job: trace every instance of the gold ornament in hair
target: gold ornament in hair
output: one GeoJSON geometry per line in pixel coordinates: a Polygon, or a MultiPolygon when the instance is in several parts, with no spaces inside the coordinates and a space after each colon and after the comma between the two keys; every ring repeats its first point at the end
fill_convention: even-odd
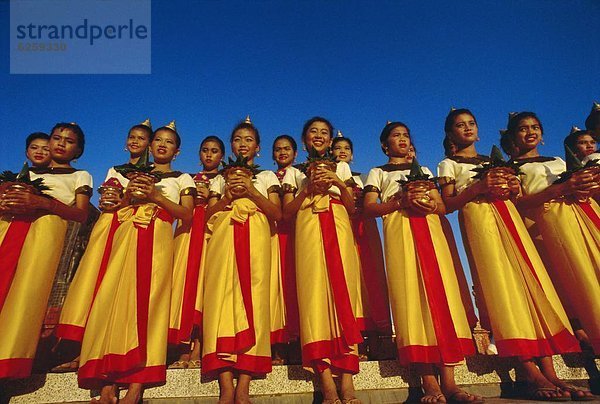
{"type": "Polygon", "coordinates": [[[596,112],[600,112],[600,103],[594,101],[593,104],[592,108],[591,113],[596,112]]]}
{"type": "Polygon", "coordinates": [[[389,119],[388,121],[387,119],[386,126],[392,123],[389,119]]]}
{"type": "Polygon", "coordinates": [[[338,129],[336,137],[341,138],[343,138],[343,135],[340,129],[339,131],[338,129]]]}
{"type": "Polygon", "coordinates": [[[252,122],[250,116],[251,115],[247,115],[247,117],[246,117],[244,122],[248,124],[252,124],[252,122]]]}
{"type": "Polygon", "coordinates": [[[457,109],[453,106],[451,106],[450,109],[449,113],[450,113],[456,110],[457,109]]]}
{"type": "Polygon", "coordinates": [[[149,118],[146,119],[138,125],[140,125],[145,126],[149,128],[151,131],[152,129],[152,125],[149,118]]]}
{"type": "Polygon", "coordinates": [[[176,124],[175,120],[172,120],[169,124],[164,127],[172,130],[177,133],[176,124]]]}
{"type": "Polygon", "coordinates": [[[575,133],[581,131],[581,129],[575,125],[574,125],[571,127],[570,134],[571,135],[575,133]]]}

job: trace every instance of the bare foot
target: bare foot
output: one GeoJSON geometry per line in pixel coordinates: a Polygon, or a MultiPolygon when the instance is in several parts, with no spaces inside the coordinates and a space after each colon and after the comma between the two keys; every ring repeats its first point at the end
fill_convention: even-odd
{"type": "Polygon", "coordinates": [[[460,389],[456,389],[455,391],[451,392],[446,392],[444,393],[450,403],[483,403],[483,399],[481,396],[473,395],[465,391],[460,389]]]}
{"type": "Polygon", "coordinates": [[[235,396],[235,404],[251,404],[250,398],[249,394],[245,391],[240,391],[240,389],[236,389],[235,396]]]}
{"type": "Polygon", "coordinates": [[[234,390],[228,390],[230,389],[225,390],[221,389],[220,396],[218,402],[220,404],[234,404],[235,400],[235,394],[234,390]]]}
{"type": "Polygon", "coordinates": [[[124,398],[119,401],[120,404],[137,404],[142,402],[143,387],[141,383],[131,383],[124,398]]]}
{"type": "Polygon", "coordinates": [[[116,404],[118,401],[117,394],[117,389],[115,385],[107,385],[102,388],[99,400],[95,399],[91,399],[91,403],[96,404],[116,404]]]}

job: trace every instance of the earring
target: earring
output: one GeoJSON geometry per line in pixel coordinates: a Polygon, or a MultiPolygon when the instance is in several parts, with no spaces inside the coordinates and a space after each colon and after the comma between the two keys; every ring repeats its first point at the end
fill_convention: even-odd
{"type": "Polygon", "coordinates": [[[260,153],[258,151],[256,154],[256,157],[260,157],[260,153]]]}
{"type": "Polygon", "coordinates": [[[478,135],[477,136],[475,140],[475,141],[479,141],[480,139],[478,135]]]}
{"type": "Polygon", "coordinates": [[[174,155],[172,159],[173,161],[176,160],[177,156],[178,155],[174,155]]]}
{"type": "Polygon", "coordinates": [[[540,143],[542,144],[540,145],[545,145],[545,143],[543,139],[543,138],[542,136],[540,143]]]}
{"type": "Polygon", "coordinates": [[[307,145],[303,144],[302,149],[303,151],[307,151],[306,146],[307,145]]]}
{"type": "Polygon", "coordinates": [[[76,164],[77,163],[77,159],[72,159],[71,162],[72,164],[76,164]]]}
{"type": "Polygon", "coordinates": [[[128,152],[128,149],[125,145],[124,150],[126,152],[128,152]]]}

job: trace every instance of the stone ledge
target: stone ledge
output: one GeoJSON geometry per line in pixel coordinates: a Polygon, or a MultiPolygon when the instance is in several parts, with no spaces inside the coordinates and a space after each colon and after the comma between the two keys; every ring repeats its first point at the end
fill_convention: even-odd
{"type": "MultiPolygon", "coordinates": [[[[36,374],[27,379],[10,381],[0,385],[9,398],[11,403],[49,403],[86,401],[90,400],[90,391],[78,389],[76,373],[58,374],[36,374]]],[[[467,360],[465,364],[457,366],[455,371],[457,383],[461,385],[495,385],[499,387],[501,383],[512,383],[515,379],[515,360],[478,355],[467,360]]],[[[218,397],[218,383],[214,380],[201,379],[200,369],[168,370],[166,385],[145,390],[144,399],[163,398],[218,397]]],[[[360,391],[407,388],[418,384],[418,380],[405,368],[400,367],[396,361],[373,361],[360,363],[360,373],[354,377],[356,389],[360,391]]],[[[313,380],[312,374],[298,366],[276,366],[266,378],[254,380],[251,386],[251,395],[269,395],[303,393],[311,393],[318,389],[313,380]]],[[[581,355],[554,356],[555,367],[560,378],[568,380],[588,380],[589,376],[584,367],[581,355]]],[[[600,368],[600,360],[596,359],[596,366],[600,368]]]]}

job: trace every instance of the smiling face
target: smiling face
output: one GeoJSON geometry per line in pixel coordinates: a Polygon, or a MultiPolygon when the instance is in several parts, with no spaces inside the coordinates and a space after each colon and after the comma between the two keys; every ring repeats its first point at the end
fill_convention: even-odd
{"type": "Polygon", "coordinates": [[[520,120],[514,134],[514,145],[519,151],[522,154],[527,151],[535,149],[542,140],[542,129],[539,121],[533,117],[527,117],[520,120]]]}
{"type": "Polygon", "coordinates": [[[353,157],[352,149],[348,141],[344,140],[341,140],[336,142],[332,149],[332,153],[338,162],[342,161],[348,163],[350,163],[353,157]]]}
{"type": "Polygon", "coordinates": [[[158,130],[155,134],[150,146],[150,152],[152,153],[155,163],[162,164],[170,163],[179,151],[176,136],[172,131],[167,129],[163,130],[158,130]]]}
{"type": "Polygon", "coordinates": [[[260,149],[256,137],[255,132],[251,130],[246,128],[236,130],[231,138],[231,146],[232,152],[236,155],[241,155],[248,158],[250,161],[253,160],[256,154],[260,149]]]}
{"type": "Polygon", "coordinates": [[[210,140],[203,143],[200,149],[199,155],[204,171],[212,171],[217,169],[223,157],[223,152],[218,142],[210,140]]]}
{"type": "Polygon", "coordinates": [[[81,152],[81,149],[78,143],[78,138],[76,133],[72,129],[58,127],[52,133],[48,145],[51,157],[52,160],[62,164],[68,163],[79,156],[81,152]]]}
{"type": "Polygon", "coordinates": [[[460,145],[467,146],[475,142],[478,138],[478,127],[475,119],[471,114],[463,113],[456,116],[448,134],[452,142],[456,145],[460,145]]]}
{"type": "Polygon", "coordinates": [[[46,167],[50,163],[51,159],[49,147],[49,140],[45,139],[38,138],[31,141],[29,145],[26,150],[26,156],[35,167],[46,167]]]}
{"type": "Polygon", "coordinates": [[[309,149],[314,148],[320,155],[324,155],[327,151],[331,145],[332,141],[331,133],[328,125],[324,122],[319,121],[315,121],[308,127],[306,131],[303,135],[303,140],[308,150],[309,149]]]}
{"type": "Polygon", "coordinates": [[[294,151],[292,143],[287,139],[283,138],[276,141],[273,146],[273,158],[279,168],[285,168],[291,165],[297,156],[297,152],[294,151]]]}
{"type": "Polygon", "coordinates": [[[586,134],[578,137],[576,142],[574,151],[578,158],[582,159],[591,154],[596,152],[596,142],[592,136],[588,134],[586,134]]]}
{"type": "Polygon", "coordinates": [[[132,158],[140,157],[145,150],[148,146],[150,141],[148,133],[143,130],[139,128],[133,128],[129,133],[127,138],[126,145],[128,151],[129,151],[132,158]]]}
{"type": "Polygon", "coordinates": [[[408,157],[409,149],[411,145],[410,136],[409,132],[407,127],[401,126],[397,126],[391,130],[387,138],[387,144],[383,146],[387,148],[387,153],[389,157],[408,157]]]}

